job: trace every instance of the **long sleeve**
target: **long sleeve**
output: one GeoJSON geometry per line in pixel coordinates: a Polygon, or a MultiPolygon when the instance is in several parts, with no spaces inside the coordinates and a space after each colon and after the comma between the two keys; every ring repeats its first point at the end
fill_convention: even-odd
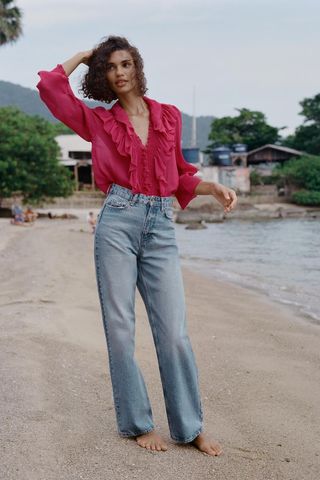
{"type": "Polygon", "coordinates": [[[68,77],[62,65],[60,63],[50,71],[46,71],[42,70],[36,73],[40,76],[40,80],[36,86],[39,91],[40,97],[54,116],[74,131],[85,140],[90,142],[92,139],[92,133],[94,126],[95,117],[93,111],[81,100],[75,96],[70,86],[68,77]]]}
{"type": "Polygon", "coordinates": [[[202,181],[200,177],[195,175],[199,170],[193,165],[189,163],[184,159],[181,148],[182,130],[182,118],[180,110],[174,106],[177,116],[176,141],[176,156],[177,166],[179,174],[179,183],[178,188],[175,193],[175,195],[182,209],[185,209],[191,200],[197,196],[194,192],[197,185],[202,181]]]}

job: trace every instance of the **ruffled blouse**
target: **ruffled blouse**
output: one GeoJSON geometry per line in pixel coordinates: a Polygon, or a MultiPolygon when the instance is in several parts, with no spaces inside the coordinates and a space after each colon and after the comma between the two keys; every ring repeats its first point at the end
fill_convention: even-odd
{"type": "Polygon", "coordinates": [[[70,86],[69,79],[62,65],[58,65],[50,71],[39,70],[40,80],[36,86],[41,98],[53,115],[85,140],[92,143],[92,165],[95,184],[102,192],[107,193],[109,187],[113,182],[130,189],[134,193],[141,193],[155,196],[175,196],[183,210],[195,196],[194,190],[201,180],[196,174],[198,170],[195,166],[185,161],[181,149],[182,120],[180,111],[175,105],[160,103],[146,96],[142,96],[149,108],[149,127],[147,143],[143,145],[141,139],[136,133],[125,110],[117,100],[110,109],[99,106],[91,109],[81,100],[75,96],[70,86]]]}

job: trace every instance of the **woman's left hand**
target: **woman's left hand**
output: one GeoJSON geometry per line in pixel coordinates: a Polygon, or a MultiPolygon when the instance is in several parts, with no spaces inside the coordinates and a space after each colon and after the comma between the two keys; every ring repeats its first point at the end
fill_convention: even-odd
{"type": "Polygon", "coordinates": [[[211,193],[224,208],[224,213],[228,213],[229,212],[236,206],[237,202],[237,196],[234,190],[231,189],[219,183],[213,183],[211,189],[211,193]]]}

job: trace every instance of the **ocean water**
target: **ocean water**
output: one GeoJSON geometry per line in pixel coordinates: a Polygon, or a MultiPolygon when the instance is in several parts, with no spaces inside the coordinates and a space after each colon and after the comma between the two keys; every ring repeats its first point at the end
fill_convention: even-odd
{"type": "Polygon", "coordinates": [[[181,264],[199,271],[210,277],[223,279],[265,293],[275,300],[294,306],[308,319],[320,325],[320,219],[303,219],[276,219],[257,221],[250,221],[232,220],[214,224],[207,224],[207,229],[199,230],[187,230],[184,225],[176,224],[176,235],[180,253],[181,264]]]}

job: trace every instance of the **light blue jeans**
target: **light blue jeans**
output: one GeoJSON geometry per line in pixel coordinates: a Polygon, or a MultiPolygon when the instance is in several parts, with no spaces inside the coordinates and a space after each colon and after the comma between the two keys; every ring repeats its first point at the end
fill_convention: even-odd
{"type": "Polygon", "coordinates": [[[198,372],[193,352],[186,328],[186,313],[184,289],[179,256],[176,240],[171,197],[150,196],[143,194],[133,194],[131,190],[114,183],[109,188],[98,217],[94,239],[95,262],[97,283],[108,352],[110,374],[119,435],[127,437],[140,435],[154,429],[152,410],[143,376],[134,356],[135,344],[135,293],[137,287],[145,305],[156,350],[168,422],[171,438],[182,443],[191,442],[202,430],[203,413],[199,391],[198,372]]]}

